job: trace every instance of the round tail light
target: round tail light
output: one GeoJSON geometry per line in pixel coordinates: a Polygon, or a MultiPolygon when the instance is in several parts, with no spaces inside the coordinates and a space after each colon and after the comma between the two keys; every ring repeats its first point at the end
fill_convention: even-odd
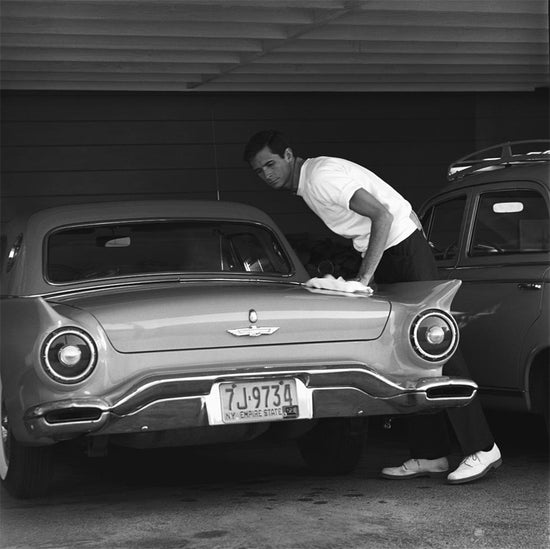
{"type": "Polygon", "coordinates": [[[440,310],[428,310],[419,314],[414,320],[411,326],[410,333],[411,344],[419,356],[428,361],[435,362],[443,360],[451,356],[458,346],[459,334],[457,324],[452,316],[440,310]]]}
{"type": "Polygon", "coordinates": [[[41,355],[42,364],[47,374],[56,381],[67,384],[80,382],[91,374],[97,362],[97,350],[94,342],[88,334],[79,328],[68,327],[59,329],[51,333],[43,343],[41,355]]]}

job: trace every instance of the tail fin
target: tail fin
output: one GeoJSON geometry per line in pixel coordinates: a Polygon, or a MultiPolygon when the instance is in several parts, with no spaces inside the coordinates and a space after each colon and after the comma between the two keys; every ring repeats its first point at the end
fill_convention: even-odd
{"type": "Polygon", "coordinates": [[[393,284],[379,285],[373,297],[378,297],[387,298],[391,300],[396,300],[408,305],[417,305],[421,307],[436,307],[444,310],[450,312],[451,304],[462,283],[460,280],[453,279],[444,281],[426,281],[397,283],[393,284]]]}

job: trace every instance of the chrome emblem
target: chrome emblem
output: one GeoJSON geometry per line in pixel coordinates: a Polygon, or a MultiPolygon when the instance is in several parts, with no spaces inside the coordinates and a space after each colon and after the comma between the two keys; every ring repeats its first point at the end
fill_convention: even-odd
{"type": "Polygon", "coordinates": [[[258,327],[254,325],[246,328],[230,329],[226,331],[231,334],[238,337],[243,336],[248,336],[255,337],[263,335],[270,335],[277,331],[280,327],[258,327]]]}
{"type": "Polygon", "coordinates": [[[254,309],[250,309],[248,314],[249,322],[252,324],[248,327],[244,328],[230,329],[226,331],[233,335],[238,337],[245,336],[256,337],[264,335],[270,335],[277,331],[280,327],[259,327],[254,324],[258,321],[258,314],[254,309]]]}

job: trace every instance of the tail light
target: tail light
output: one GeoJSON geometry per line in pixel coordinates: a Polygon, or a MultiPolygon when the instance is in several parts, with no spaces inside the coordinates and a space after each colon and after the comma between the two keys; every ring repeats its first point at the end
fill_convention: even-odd
{"type": "Polygon", "coordinates": [[[458,345],[459,337],[458,327],[453,317],[443,311],[434,309],[425,311],[419,314],[414,320],[411,326],[410,333],[411,344],[419,356],[428,361],[435,362],[443,360],[450,357],[455,351],[458,345]]]}
{"type": "Polygon", "coordinates": [[[56,381],[68,384],[77,383],[89,376],[95,367],[97,360],[97,348],[92,338],[84,331],[78,328],[66,327],[52,332],[43,343],[41,355],[42,364],[47,374],[56,381]]]}

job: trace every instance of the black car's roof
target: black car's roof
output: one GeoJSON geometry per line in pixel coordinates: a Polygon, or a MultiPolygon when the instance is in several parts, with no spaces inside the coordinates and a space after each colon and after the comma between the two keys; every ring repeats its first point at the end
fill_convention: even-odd
{"type": "Polygon", "coordinates": [[[510,181],[535,181],[540,183],[550,190],[550,162],[544,161],[537,161],[537,162],[517,164],[500,165],[466,175],[453,181],[447,183],[442,191],[446,192],[474,186],[492,183],[510,181]]]}
{"type": "Polygon", "coordinates": [[[535,140],[506,142],[479,150],[457,160],[449,166],[447,177],[449,183],[443,192],[484,184],[511,181],[536,181],[548,187],[549,183],[550,155],[550,139],[537,139],[535,140]]]}

